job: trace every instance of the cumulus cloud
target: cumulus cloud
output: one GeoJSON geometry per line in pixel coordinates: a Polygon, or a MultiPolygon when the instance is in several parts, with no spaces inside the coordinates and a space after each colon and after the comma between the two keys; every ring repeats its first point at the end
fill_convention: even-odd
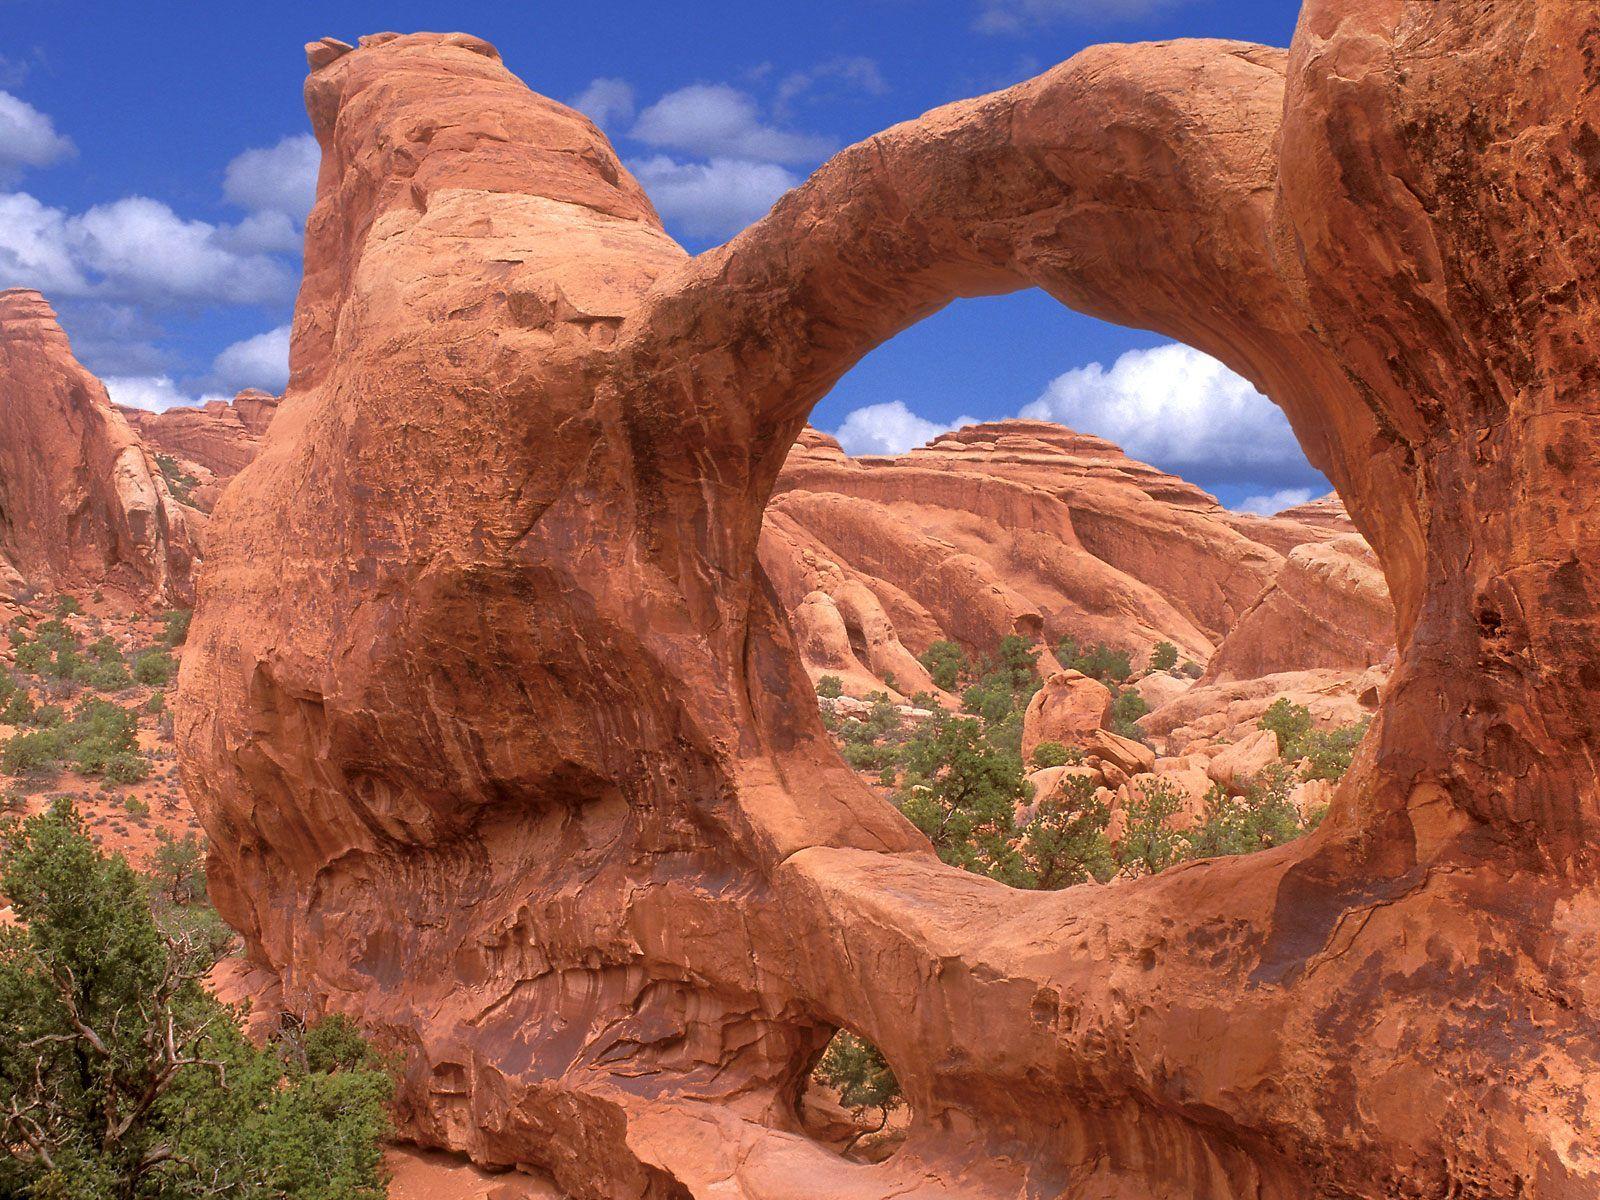
{"type": "Polygon", "coordinates": [[[641,112],[629,135],[649,145],[712,158],[739,159],[788,164],[814,161],[828,155],[837,144],[829,138],[776,128],[761,121],[756,101],[748,94],[726,84],[696,84],[669,93],[641,112]]]}
{"type": "Polygon", "coordinates": [[[1022,417],[1049,420],[1109,438],[1124,448],[1130,455],[1208,485],[1240,483],[1268,489],[1317,486],[1320,478],[1307,462],[1282,412],[1245,380],[1214,359],[1182,344],[1172,344],[1124,353],[1109,369],[1095,362],[1057,376],[1038,399],[1021,410],[1022,417]]]}
{"type": "Polygon", "coordinates": [[[51,118],[9,92],[0,91],[0,183],[12,179],[27,168],[45,166],[77,153],[70,139],[56,131],[51,118]]]}
{"type": "Polygon", "coordinates": [[[228,201],[251,212],[277,213],[303,224],[313,204],[320,161],[320,148],[311,133],[286,136],[273,145],[245,150],[230,161],[224,172],[223,193],[228,201]]]}
{"type": "Polygon", "coordinates": [[[167,375],[147,376],[108,376],[103,381],[114,404],[154,411],[162,411],[172,407],[202,404],[213,399],[224,400],[229,398],[218,394],[203,394],[195,397],[182,389],[167,375]]]}
{"type": "Polygon", "coordinates": [[[596,124],[606,129],[617,128],[631,120],[635,112],[635,96],[633,87],[623,79],[599,77],[592,80],[582,92],[568,102],[570,106],[590,117],[596,124]]]}
{"type": "Polygon", "coordinates": [[[216,356],[213,365],[213,381],[216,385],[238,391],[248,386],[279,393],[288,382],[290,326],[284,325],[232,344],[216,356]]]}
{"type": "Polygon", "coordinates": [[[843,449],[850,455],[877,454],[892,455],[901,454],[926,443],[942,433],[978,422],[976,417],[964,416],[946,424],[924,419],[912,411],[901,401],[895,400],[857,408],[848,414],[834,434],[843,449]]]}
{"type": "Polygon", "coordinates": [[[180,217],[166,204],[146,197],[128,197],[75,215],[44,205],[25,193],[0,194],[0,286],[31,286],[57,297],[87,297],[162,305],[201,302],[233,304],[271,303],[286,300],[293,294],[296,279],[284,261],[262,251],[241,247],[236,230],[180,217]]]}
{"type": "Polygon", "coordinates": [[[1118,18],[1139,18],[1176,5],[1185,0],[980,0],[973,27],[980,32],[994,34],[1014,34],[1045,26],[1061,20],[1081,20],[1099,23],[1118,18]]]}
{"type": "Polygon", "coordinates": [[[728,237],[767,213],[777,198],[800,183],[796,176],[780,164],[716,158],[707,163],[680,162],[663,154],[628,164],[653,201],[664,219],[695,238],[728,237]]]}
{"type": "Polygon", "coordinates": [[[1232,507],[1237,511],[1265,516],[1272,516],[1286,509],[1307,503],[1313,499],[1315,493],[1313,488],[1290,488],[1275,491],[1267,494],[1250,495],[1232,507]]]}

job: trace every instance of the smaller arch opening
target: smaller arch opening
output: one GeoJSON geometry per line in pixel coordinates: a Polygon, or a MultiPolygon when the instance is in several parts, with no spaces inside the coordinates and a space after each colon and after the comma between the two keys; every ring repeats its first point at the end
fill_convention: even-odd
{"type": "Polygon", "coordinates": [[[836,1030],[802,1082],[796,1111],[802,1128],[809,1137],[848,1160],[865,1163],[881,1163],[891,1158],[905,1142],[911,1123],[912,1109],[899,1081],[884,1055],[870,1040],[844,1027],[836,1030]]]}

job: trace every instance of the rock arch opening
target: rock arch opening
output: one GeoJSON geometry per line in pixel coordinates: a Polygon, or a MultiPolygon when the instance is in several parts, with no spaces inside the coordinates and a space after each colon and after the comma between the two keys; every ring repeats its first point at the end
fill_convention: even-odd
{"type": "Polygon", "coordinates": [[[1600,1043],[1593,1019],[1597,717],[1586,697],[1597,661],[1595,444],[1592,112],[1582,19],[1535,0],[1401,6],[1310,0],[1292,53],[1219,41],[1098,48],[1009,91],[946,108],[843,152],[730,246],[687,259],[593,125],[523,87],[479,38],[419,35],[313,45],[306,99],[325,154],[295,326],[291,386],[266,447],[218,505],[176,712],[186,782],[212,838],[214,898],[298,1006],[347,1010],[406,1050],[407,1133],[499,1165],[534,1161],[577,1195],[683,1196],[734,1186],[764,1200],[817,1193],[878,1200],[935,1177],[947,1194],[1177,1194],[1215,1197],[1584,1194],[1600,1176],[1581,1118],[1600,1043]],[[1249,863],[1203,862],[1120,889],[1027,895],[949,868],[832,754],[773,592],[754,568],[764,508],[811,406],[862,353],[950,300],[1022,287],[1217,354],[1281,402],[1312,461],[1333,479],[1382,561],[1397,607],[1401,657],[1376,732],[1318,833],[1249,863]],[[798,1013],[851,1013],[917,1100],[905,1147],[885,1164],[849,1164],[791,1132],[798,1013]],[[560,853],[507,817],[571,777],[613,782],[621,801],[605,839],[560,853]],[[263,664],[286,694],[322,705],[316,745],[261,727],[247,680],[263,664]],[[426,1088],[443,1061],[464,1068],[446,1108],[426,1088]],[[382,979],[358,969],[369,941],[387,946],[382,979]]]}

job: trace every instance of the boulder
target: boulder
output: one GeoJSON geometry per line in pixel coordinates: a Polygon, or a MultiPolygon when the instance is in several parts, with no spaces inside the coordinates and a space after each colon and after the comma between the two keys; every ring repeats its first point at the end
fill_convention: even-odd
{"type": "Polygon", "coordinates": [[[1281,761],[1277,734],[1270,730],[1259,730],[1211,756],[1205,769],[1210,778],[1233,794],[1238,794],[1271,766],[1281,761]]]}
{"type": "Polygon", "coordinates": [[[1101,683],[1075,670],[1053,673],[1032,698],[1024,714],[1022,738],[1022,753],[1025,764],[1031,762],[1034,751],[1041,742],[1056,742],[1066,746],[1080,746],[1109,719],[1113,701],[1112,693],[1101,683]]]}

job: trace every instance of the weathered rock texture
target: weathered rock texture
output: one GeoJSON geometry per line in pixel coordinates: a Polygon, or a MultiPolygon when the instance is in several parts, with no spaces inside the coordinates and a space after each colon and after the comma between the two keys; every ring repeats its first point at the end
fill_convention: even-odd
{"type": "Polygon", "coordinates": [[[1291,549],[1275,577],[1229,631],[1209,663],[1202,682],[1249,679],[1280,672],[1337,668],[1357,672],[1385,661],[1394,649],[1394,612],[1384,579],[1368,546],[1358,535],[1342,535],[1324,543],[1308,542],[1291,549]]]}
{"type": "Polygon", "coordinates": [[[122,406],[117,408],[150,449],[168,454],[187,465],[201,466],[216,483],[223,485],[255,458],[261,441],[276,411],[280,398],[254,388],[240,392],[233,401],[212,400],[198,407],[175,407],[158,413],[122,406]]]}
{"type": "MultiPolygon", "coordinates": [[[[1169,640],[1187,657],[1202,662],[1280,573],[1287,549],[1333,536],[1324,526],[1231,513],[1200,488],[1125,455],[1115,444],[1046,422],[1011,420],[963,428],[901,457],[847,457],[832,438],[807,427],[780,472],[761,541],[761,560],[787,610],[794,614],[813,587],[814,570],[797,570],[795,564],[820,565],[874,592],[899,642],[919,654],[934,640],[956,640],[973,656],[988,653],[1007,634],[1104,642],[1142,654],[1158,641],[1169,640]]],[[[801,657],[814,666],[804,637],[801,657]]]]}
{"type": "Polygon", "coordinates": [[[139,601],[175,602],[187,595],[191,549],[183,514],[171,498],[151,456],[110,402],[103,385],[77,361],[52,308],[36,290],[0,290],[0,588],[16,596],[24,589],[54,590],[115,589],[139,601]]]}
{"type": "Polygon", "coordinates": [[[262,454],[224,494],[180,690],[184,774],[212,836],[214,897],[294,1005],[352,1012],[408,1051],[401,1128],[493,1163],[535,1162],[576,1196],[1243,1198],[1592,1197],[1600,1186],[1597,836],[1600,349],[1600,39],[1592,6],[1530,0],[1310,0],[1290,53],[1221,41],[1096,48],[1010,91],[946,107],[843,152],[731,244],[691,260],[663,234],[647,199],[588,120],[526,91],[482,41],[452,34],[316,44],[307,96],[324,157],[294,335],[292,383],[262,454]],[[1395,602],[1400,656],[1373,733],[1315,835],[1257,856],[1192,864],[1131,885],[1031,895],[941,866],[913,830],[836,760],[756,551],[763,506],[811,405],[867,350],[953,298],[1033,285],[1100,317],[1151,328],[1223,358],[1276,398],[1379,556],[1395,602]],[[847,1021],[886,1052],[916,1110],[904,1149],[884,1165],[849,1165],[803,1138],[792,1111],[797,1083],[833,1026],[847,1021]]]}

